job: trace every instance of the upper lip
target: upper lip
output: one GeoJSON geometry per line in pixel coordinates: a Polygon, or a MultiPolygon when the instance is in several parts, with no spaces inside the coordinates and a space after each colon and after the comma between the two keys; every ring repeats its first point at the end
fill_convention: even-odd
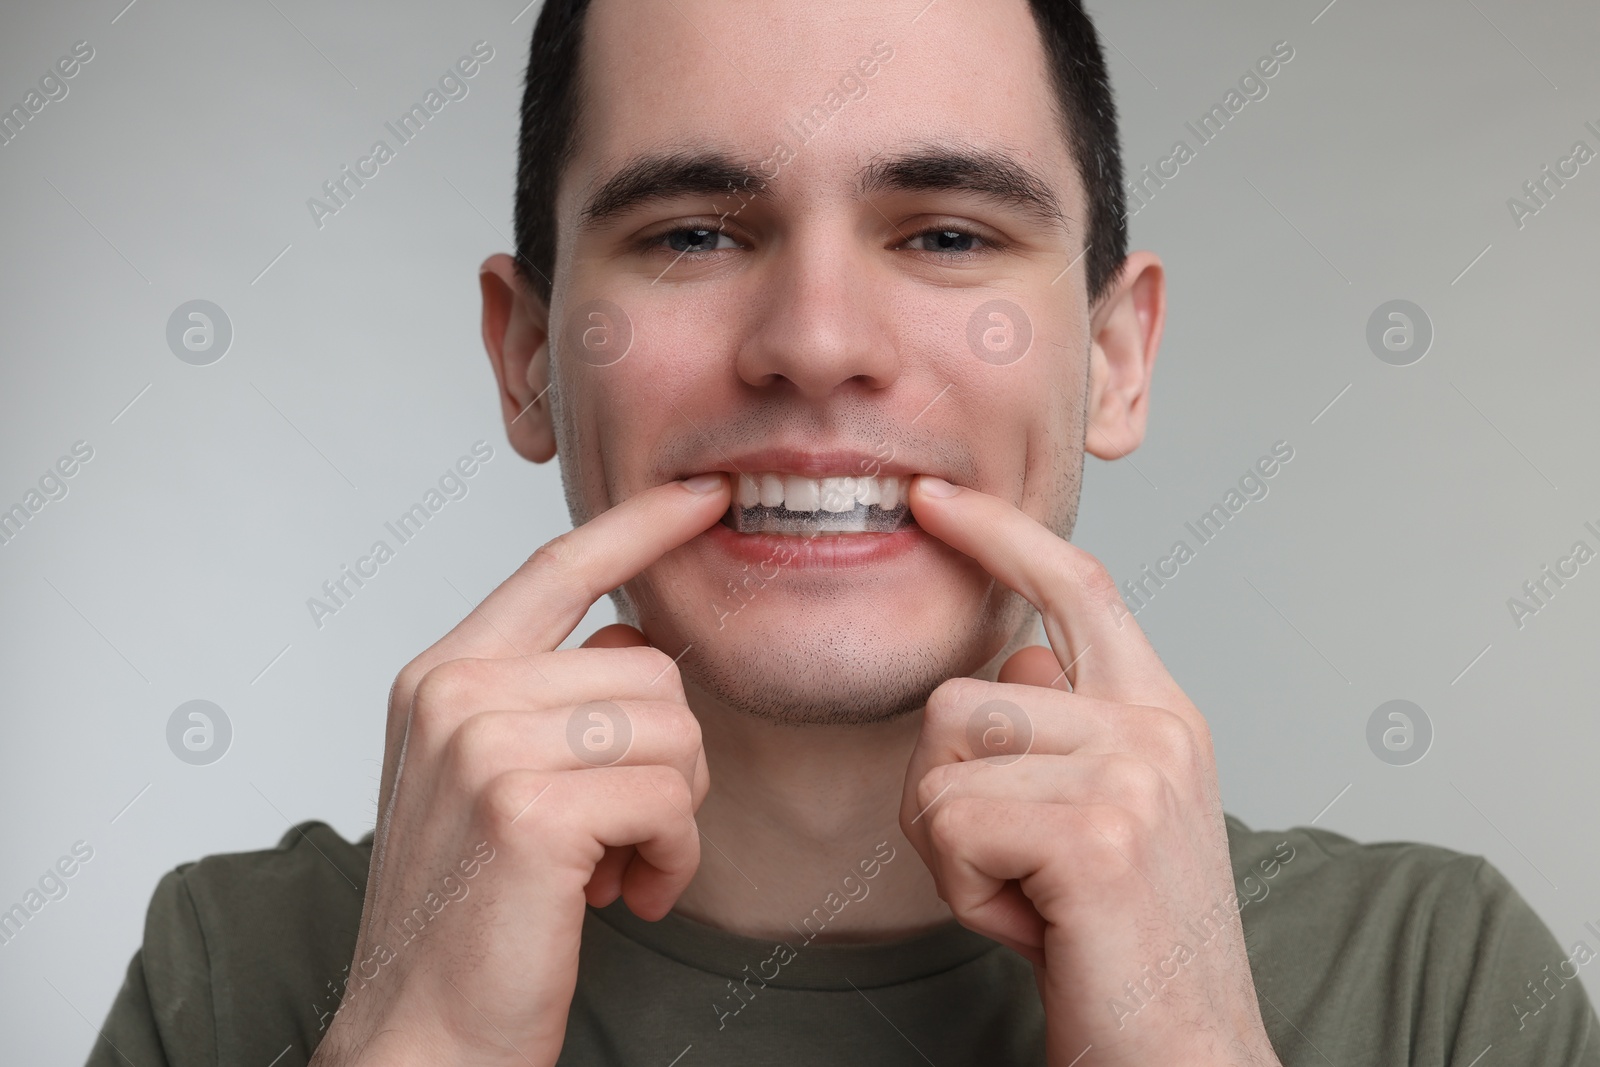
{"type": "Polygon", "coordinates": [[[881,447],[868,451],[845,448],[822,451],[811,451],[789,448],[770,448],[729,455],[719,453],[707,466],[684,472],[681,476],[708,471],[750,475],[764,473],[787,474],[813,478],[879,476],[908,476],[921,473],[939,473],[924,467],[919,467],[900,460],[891,453],[886,457],[881,447]]]}

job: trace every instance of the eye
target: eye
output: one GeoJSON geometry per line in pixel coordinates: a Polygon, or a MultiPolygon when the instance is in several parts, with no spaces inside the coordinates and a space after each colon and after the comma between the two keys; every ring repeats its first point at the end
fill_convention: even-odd
{"type": "Polygon", "coordinates": [[[949,258],[966,258],[991,247],[991,243],[973,232],[939,226],[923,231],[909,238],[906,244],[915,250],[931,252],[949,258]],[[918,248],[919,241],[924,243],[918,248]]]}
{"type": "Polygon", "coordinates": [[[646,245],[653,247],[662,247],[675,254],[684,255],[725,250],[738,247],[737,242],[716,227],[690,226],[667,231],[648,239],[646,245]]]}

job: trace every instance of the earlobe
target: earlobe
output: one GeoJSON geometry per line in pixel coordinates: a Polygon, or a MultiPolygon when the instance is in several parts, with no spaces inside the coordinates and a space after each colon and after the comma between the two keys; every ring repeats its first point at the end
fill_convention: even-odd
{"type": "Polygon", "coordinates": [[[555,455],[556,447],[551,413],[546,392],[549,381],[547,314],[542,302],[527,291],[509,254],[495,254],[482,263],[479,278],[483,302],[482,331],[484,344],[494,371],[509,442],[519,454],[533,462],[545,462],[555,455]]]}
{"type": "Polygon", "coordinates": [[[1095,306],[1091,318],[1092,345],[1090,354],[1088,416],[1084,445],[1086,451],[1105,460],[1117,459],[1137,448],[1144,438],[1151,378],[1165,319],[1165,270],[1154,252],[1134,252],[1125,261],[1115,283],[1095,306]]]}

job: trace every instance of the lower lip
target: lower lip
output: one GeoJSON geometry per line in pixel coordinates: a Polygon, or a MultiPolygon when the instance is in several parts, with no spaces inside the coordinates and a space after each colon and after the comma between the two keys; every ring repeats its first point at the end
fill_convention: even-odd
{"type": "Polygon", "coordinates": [[[884,563],[900,557],[928,539],[924,531],[913,523],[891,533],[820,534],[815,536],[738,533],[719,521],[704,534],[721,550],[739,560],[752,565],[767,563],[804,569],[833,569],[884,563]]]}

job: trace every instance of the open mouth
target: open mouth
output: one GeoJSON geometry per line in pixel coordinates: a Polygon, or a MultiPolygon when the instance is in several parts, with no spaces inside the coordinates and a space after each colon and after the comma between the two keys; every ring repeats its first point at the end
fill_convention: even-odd
{"type": "Polygon", "coordinates": [[[914,523],[907,501],[910,476],[844,476],[815,478],[779,473],[752,473],[738,475],[735,499],[721,522],[738,533],[813,536],[825,534],[892,533],[914,523]]]}

